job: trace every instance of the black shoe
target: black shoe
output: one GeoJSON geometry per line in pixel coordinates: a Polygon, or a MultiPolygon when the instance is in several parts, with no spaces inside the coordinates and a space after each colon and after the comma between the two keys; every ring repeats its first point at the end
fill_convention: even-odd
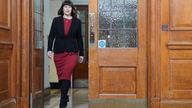
{"type": "Polygon", "coordinates": [[[66,108],[67,106],[67,104],[60,104],[60,107],[58,108],[66,108]]]}
{"type": "Polygon", "coordinates": [[[69,97],[66,95],[61,95],[60,102],[60,108],[65,108],[67,106],[67,102],[69,102],[69,97]]]}

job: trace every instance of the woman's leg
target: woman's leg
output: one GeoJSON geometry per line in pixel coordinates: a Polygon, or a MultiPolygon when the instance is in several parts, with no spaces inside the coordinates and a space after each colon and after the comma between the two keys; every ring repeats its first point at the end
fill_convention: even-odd
{"type": "Polygon", "coordinates": [[[70,80],[60,80],[60,87],[61,93],[60,104],[60,108],[66,108],[67,107],[67,103],[69,100],[68,93],[70,86],[70,80]]]}

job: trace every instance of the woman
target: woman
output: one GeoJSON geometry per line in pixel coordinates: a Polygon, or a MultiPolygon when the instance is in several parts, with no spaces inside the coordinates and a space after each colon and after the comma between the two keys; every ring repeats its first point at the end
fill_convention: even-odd
{"type": "Polygon", "coordinates": [[[54,18],[52,24],[50,32],[48,39],[48,57],[52,59],[53,56],[55,64],[59,81],[60,85],[61,93],[60,104],[60,108],[65,108],[67,105],[68,100],[69,102],[69,98],[67,94],[70,87],[70,78],[73,70],[78,60],[78,54],[79,56],[79,62],[82,63],[84,58],[83,55],[83,44],[81,32],[81,22],[80,20],[76,18],[76,16],[73,4],[70,0],[65,0],[58,11],[59,16],[54,18]],[[53,51],[52,49],[53,46],[53,51]]]}

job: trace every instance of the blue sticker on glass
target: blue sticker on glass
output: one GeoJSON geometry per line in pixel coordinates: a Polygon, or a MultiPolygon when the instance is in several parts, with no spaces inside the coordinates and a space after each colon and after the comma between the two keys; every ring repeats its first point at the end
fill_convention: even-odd
{"type": "Polygon", "coordinates": [[[106,40],[98,40],[98,48],[106,48],[106,40]]]}

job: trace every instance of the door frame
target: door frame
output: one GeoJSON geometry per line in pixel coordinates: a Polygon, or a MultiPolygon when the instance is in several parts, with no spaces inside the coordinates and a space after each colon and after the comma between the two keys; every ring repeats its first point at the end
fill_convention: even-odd
{"type": "Polygon", "coordinates": [[[19,62],[17,66],[18,70],[17,68],[18,73],[16,77],[17,77],[17,81],[16,79],[17,84],[17,88],[14,89],[17,89],[16,98],[17,96],[17,107],[20,108],[29,108],[30,100],[29,98],[30,94],[29,90],[30,86],[29,75],[30,71],[29,66],[29,46],[30,48],[29,40],[30,36],[31,38],[30,29],[30,8],[30,0],[26,0],[22,1],[23,0],[17,0],[17,15],[18,15],[16,20],[18,21],[18,26],[17,24],[18,30],[18,36],[16,44],[17,44],[17,49],[16,54],[18,55],[17,58],[17,59],[19,62]]]}
{"type": "Polygon", "coordinates": [[[160,39],[161,33],[161,28],[160,24],[161,18],[161,0],[149,0],[148,3],[148,25],[148,31],[147,35],[148,35],[147,39],[148,43],[147,45],[148,51],[147,50],[148,60],[148,64],[147,69],[148,67],[147,74],[148,72],[147,78],[148,76],[148,83],[147,81],[148,87],[148,91],[147,89],[148,97],[148,108],[160,108],[160,98],[161,94],[160,79],[160,55],[161,57],[160,48],[160,43],[161,37],[160,39]]]}
{"type": "MultiPolygon", "coordinates": [[[[159,68],[160,61],[159,57],[160,55],[160,49],[159,51],[160,45],[160,41],[159,43],[160,37],[160,30],[161,30],[159,25],[160,23],[160,1],[158,0],[148,0],[147,7],[147,35],[147,87],[148,107],[151,108],[159,108],[160,98],[160,77],[159,79],[160,67],[159,68]]],[[[17,76],[17,84],[19,84],[19,88],[17,92],[18,95],[17,104],[18,107],[23,107],[28,108],[29,102],[30,104],[28,97],[30,95],[29,90],[29,64],[25,62],[30,60],[29,59],[29,44],[30,30],[30,25],[28,25],[30,21],[30,1],[28,0],[22,1],[22,2],[18,0],[17,4],[21,6],[18,6],[18,29],[20,30],[17,35],[22,37],[18,40],[18,49],[22,51],[16,53],[19,54],[22,59],[20,63],[21,67],[22,68],[17,69],[20,71],[17,76]],[[18,98],[21,97],[23,98],[18,98]]]]}
{"type": "MultiPolygon", "coordinates": [[[[159,108],[160,98],[160,80],[159,76],[160,70],[159,71],[160,58],[159,60],[160,52],[159,47],[160,43],[159,41],[160,39],[160,29],[159,25],[160,21],[160,1],[158,0],[148,0],[147,3],[147,92],[148,104],[148,108],[159,108]]],[[[20,90],[16,93],[22,95],[19,97],[25,97],[25,98],[19,98],[17,102],[17,106],[19,107],[24,106],[22,107],[28,108],[28,106],[30,102],[28,98],[27,97],[30,95],[29,90],[29,64],[24,61],[29,61],[29,44],[30,30],[30,25],[28,25],[30,21],[30,1],[26,0],[22,2],[18,1],[17,5],[21,5],[21,7],[18,6],[18,11],[19,15],[18,16],[18,26],[21,31],[17,34],[21,35],[21,41],[19,46],[20,46],[24,45],[25,46],[19,54],[21,53],[22,60],[20,64],[21,64],[21,71],[17,80],[20,86],[20,90]]],[[[88,51],[92,51],[92,49],[90,50],[88,51]]]]}

